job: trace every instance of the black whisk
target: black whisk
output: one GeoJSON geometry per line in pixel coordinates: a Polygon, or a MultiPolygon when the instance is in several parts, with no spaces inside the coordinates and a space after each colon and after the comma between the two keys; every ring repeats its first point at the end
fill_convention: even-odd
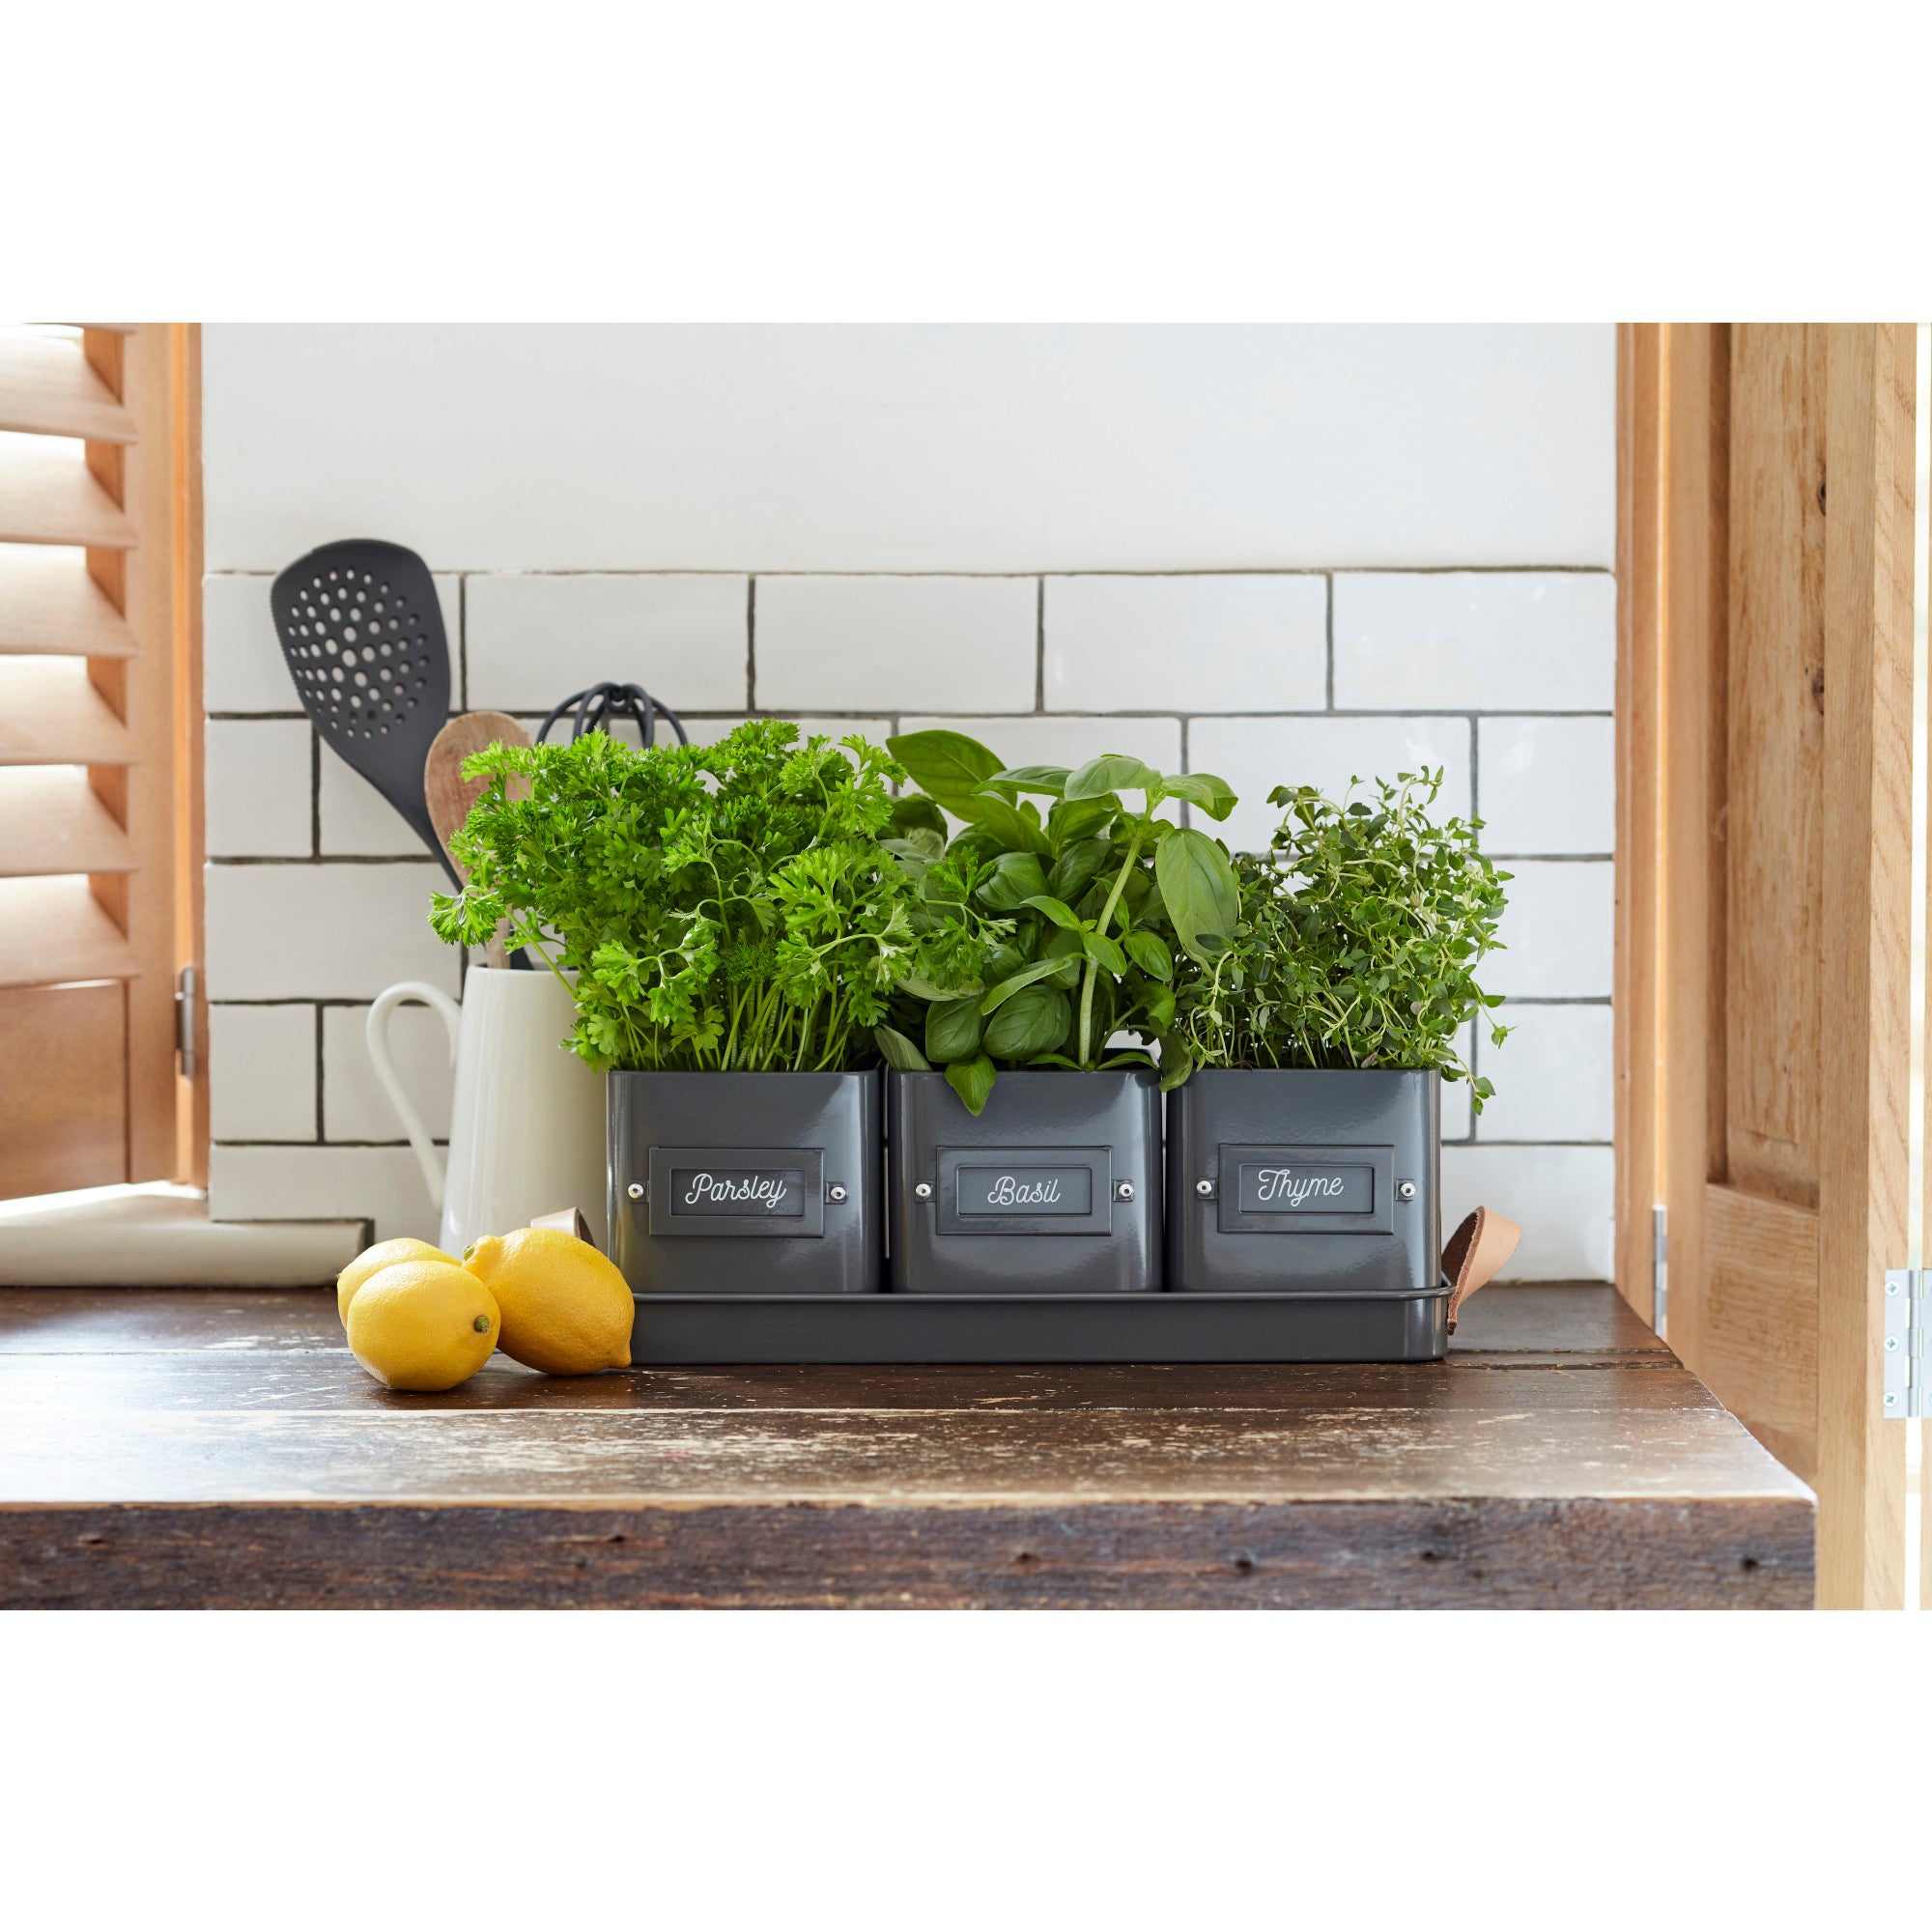
{"type": "Polygon", "coordinates": [[[644,748],[653,745],[657,719],[661,716],[670,726],[680,744],[689,744],[688,734],[676,714],[639,685],[603,682],[568,696],[551,711],[536,734],[536,742],[546,742],[550,731],[565,714],[575,708],[570,736],[573,742],[587,731],[602,730],[609,733],[612,720],[628,718],[638,725],[644,748]]]}

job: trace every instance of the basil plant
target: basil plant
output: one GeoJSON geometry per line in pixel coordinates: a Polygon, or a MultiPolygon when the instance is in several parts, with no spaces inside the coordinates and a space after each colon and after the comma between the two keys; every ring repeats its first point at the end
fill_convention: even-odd
{"type": "Polygon", "coordinates": [[[1236,798],[1223,780],[1205,774],[1163,775],[1131,755],[1107,754],[1080,766],[1007,766],[990,749],[958,732],[935,730],[894,737],[888,746],[921,790],[895,802],[884,841],[913,889],[911,954],[875,1038],[888,1065],[906,1070],[939,1069],[974,1114],[983,1109],[1001,1068],[1057,1068],[1075,1072],[1155,1065],[1145,1043],[1160,1041],[1174,1021],[1177,960],[1208,965],[1233,943],[1241,897],[1233,863],[1222,841],[1161,813],[1184,801],[1213,821],[1225,820],[1236,798]],[[1122,1033],[1144,1044],[1116,1045],[1122,1033]]]}

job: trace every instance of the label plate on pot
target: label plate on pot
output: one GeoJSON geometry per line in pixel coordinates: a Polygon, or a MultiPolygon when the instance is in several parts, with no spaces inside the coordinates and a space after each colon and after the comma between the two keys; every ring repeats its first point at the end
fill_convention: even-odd
{"type": "Polygon", "coordinates": [[[1280,1162],[1242,1162],[1239,1167],[1239,1204],[1242,1212],[1353,1214],[1371,1212],[1375,1204],[1375,1169],[1369,1164],[1334,1164],[1284,1161],[1280,1162]]]}
{"type": "Polygon", "coordinates": [[[1111,1147],[1035,1147],[1029,1148],[942,1147],[936,1150],[935,1232],[942,1236],[1027,1235],[1031,1236],[1111,1235],[1114,1227],[1114,1158],[1111,1147]]]}
{"type": "Polygon", "coordinates": [[[963,1216],[991,1214],[1043,1216],[1091,1213],[1093,1206],[1093,1170],[1087,1166],[961,1166],[956,1175],[958,1212],[963,1216]]]}
{"type": "Polygon", "coordinates": [[[1214,1208],[1217,1228],[1224,1234],[1391,1235],[1394,1231],[1394,1149],[1388,1146],[1222,1145],[1217,1150],[1214,1208]]]}
{"type": "MultiPolygon", "coordinates": [[[[836,1181],[847,1189],[848,1204],[857,1202],[864,1176],[826,1175],[823,1150],[734,1147],[653,1147],[649,1148],[647,1198],[636,1206],[652,1236],[715,1237],[816,1237],[824,1235],[827,1185],[836,1181]]],[[[621,1213],[628,1206],[619,1178],[614,1205],[621,1213]]]]}
{"type": "Polygon", "coordinates": [[[670,1172],[670,1211],[672,1215],[802,1217],[804,1213],[804,1171],[799,1168],[709,1167],[695,1169],[673,1167],[670,1172]]]}

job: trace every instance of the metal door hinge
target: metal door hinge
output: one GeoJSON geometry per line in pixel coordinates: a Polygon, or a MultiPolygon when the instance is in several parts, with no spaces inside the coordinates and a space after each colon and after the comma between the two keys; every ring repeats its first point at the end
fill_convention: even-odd
{"type": "Polygon", "coordinates": [[[1653,1208],[1653,1329],[1660,1339],[1665,1337],[1668,1310],[1667,1209],[1663,1204],[1656,1204],[1653,1208]]]}
{"type": "Polygon", "coordinates": [[[175,995],[176,1039],[180,1076],[190,1081],[196,1077],[198,1068],[196,1042],[196,1007],[198,969],[191,964],[181,969],[175,995]]]}
{"type": "Polygon", "coordinates": [[[1887,1269],[1885,1280],[1883,1414],[1889,1418],[1932,1417],[1932,1387],[1928,1387],[1928,1371],[1932,1371],[1932,1269],[1887,1269]]]}

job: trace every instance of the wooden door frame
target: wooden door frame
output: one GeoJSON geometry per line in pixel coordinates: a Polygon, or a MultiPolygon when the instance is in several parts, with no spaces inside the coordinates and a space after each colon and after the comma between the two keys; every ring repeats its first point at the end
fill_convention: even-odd
{"type": "MultiPolygon", "coordinates": [[[[1824,925],[1834,952],[1820,1032],[1820,1159],[1816,1279],[1798,1288],[1815,1300],[1819,1604],[1826,1606],[1896,1606],[1903,1593],[1904,1435],[1882,1419],[1882,1270],[1905,1262],[1911,880],[1895,856],[1910,849],[1915,326],[1845,324],[1825,330],[1829,504],[1825,542],[1824,714],[1829,763],[1859,777],[1824,792],[1824,925]]],[[[1669,1227],[1668,1340],[1693,1372],[1706,1374],[1704,1211],[1723,1102],[1725,1038],[1709,934],[1721,935],[1726,876],[1721,775],[1726,755],[1731,329],[1725,325],[1628,325],[1619,329],[1616,1008],[1616,1285],[1641,1316],[1654,1312],[1653,1207],[1663,1204],[1669,1227]]]]}

